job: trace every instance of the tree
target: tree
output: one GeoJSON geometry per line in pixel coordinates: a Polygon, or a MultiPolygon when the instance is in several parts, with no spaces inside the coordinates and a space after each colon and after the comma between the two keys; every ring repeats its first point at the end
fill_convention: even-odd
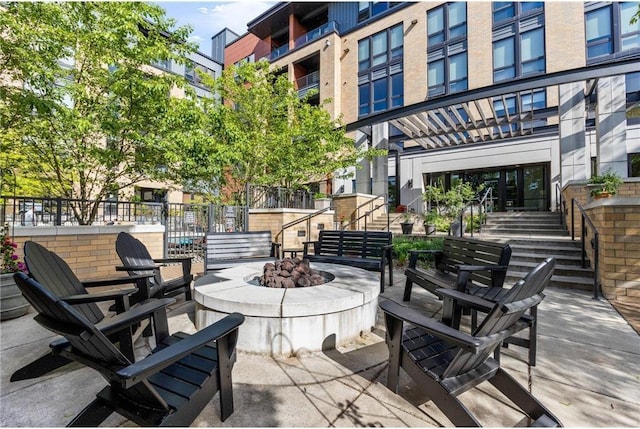
{"type": "MultiPolygon", "coordinates": [[[[0,66],[4,73],[0,83],[1,104],[0,109],[2,157],[0,164],[18,173],[19,181],[37,179],[41,186],[40,193],[73,199],[100,200],[110,193],[132,185],[144,179],[176,179],[189,163],[183,159],[185,151],[177,145],[188,139],[186,135],[197,134],[201,120],[194,96],[179,100],[168,95],[173,88],[182,87],[188,92],[188,86],[182,77],[168,73],[157,73],[148,64],[169,59],[182,64],[195,47],[185,42],[191,30],[185,27],[174,29],[175,21],[165,17],[163,9],[150,3],[138,2],[18,2],[5,4],[5,10],[0,12],[0,66]]],[[[99,209],[96,203],[74,204],[75,214],[81,223],[90,223],[99,209]]]]}
{"type": "Polygon", "coordinates": [[[326,176],[338,170],[355,164],[360,157],[380,155],[381,151],[360,152],[356,149],[352,139],[346,137],[341,118],[332,119],[323,106],[331,100],[325,100],[319,107],[309,104],[306,97],[300,98],[292,83],[288,80],[286,75],[270,70],[267,62],[262,61],[257,63],[247,63],[224,70],[222,76],[215,81],[209,80],[209,86],[225,101],[208,107],[212,136],[229,149],[227,188],[233,188],[236,196],[244,190],[245,185],[252,184],[298,188],[309,182],[326,176]]]}

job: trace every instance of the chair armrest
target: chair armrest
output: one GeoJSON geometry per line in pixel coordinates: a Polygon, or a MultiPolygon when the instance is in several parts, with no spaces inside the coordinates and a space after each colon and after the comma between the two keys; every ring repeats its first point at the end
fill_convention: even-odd
{"type": "Polygon", "coordinates": [[[435,292],[444,298],[453,300],[455,304],[466,308],[470,308],[484,312],[487,312],[491,310],[495,304],[482,298],[456,290],[444,288],[438,288],[435,292]]]}
{"type": "Polygon", "coordinates": [[[410,308],[404,307],[395,302],[389,300],[385,300],[379,304],[380,308],[387,314],[395,318],[409,323],[425,330],[434,336],[444,340],[453,345],[470,352],[476,354],[489,347],[491,347],[527,327],[528,323],[521,319],[506,329],[490,336],[480,337],[476,337],[453,328],[435,319],[427,317],[422,313],[410,308]]]}
{"type": "Polygon", "coordinates": [[[123,388],[128,388],[132,386],[183,358],[199,348],[214,340],[219,340],[237,329],[244,321],[244,316],[239,313],[232,313],[221,320],[196,333],[154,353],[141,361],[132,364],[115,372],[121,379],[120,381],[123,388]]]}
{"type": "Polygon", "coordinates": [[[395,318],[424,329],[432,335],[442,339],[456,346],[473,353],[478,353],[484,348],[493,343],[482,338],[478,338],[448,326],[435,319],[426,316],[422,313],[410,308],[402,306],[397,303],[390,300],[385,300],[379,303],[379,307],[387,314],[395,318]]]}
{"type": "Polygon", "coordinates": [[[103,279],[87,280],[81,282],[85,288],[92,287],[109,286],[125,284],[136,283],[138,280],[153,277],[153,272],[148,274],[144,274],[122,277],[107,278],[103,279]]]}
{"type": "Polygon", "coordinates": [[[425,250],[409,250],[409,268],[415,268],[417,263],[418,258],[419,256],[423,256],[429,254],[431,254],[435,256],[439,254],[443,254],[441,250],[424,249],[425,250]]]}
{"type": "Polygon", "coordinates": [[[105,292],[81,294],[62,297],[60,299],[67,303],[71,305],[88,303],[92,303],[112,300],[131,295],[139,290],[136,288],[129,288],[131,289],[105,291],[105,292]]]}
{"type": "Polygon", "coordinates": [[[116,271],[148,271],[155,270],[164,266],[166,266],[162,264],[157,264],[153,265],[137,265],[117,266],[115,267],[116,271]]]}
{"type": "Polygon", "coordinates": [[[270,256],[280,259],[283,255],[281,253],[281,243],[273,242],[271,242],[271,254],[270,256]]]}
{"type": "Polygon", "coordinates": [[[192,257],[178,257],[174,258],[154,258],[153,261],[158,264],[177,263],[182,263],[193,260],[192,259],[192,257]]]}
{"type": "Polygon", "coordinates": [[[152,316],[156,312],[161,309],[163,309],[168,305],[175,303],[175,298],[163,298],[161,299],[154,299],[133,308],[127,311],[108,318],[104,319],[95,326],[107,335],[118,332],[142,321],[152,316]]]}

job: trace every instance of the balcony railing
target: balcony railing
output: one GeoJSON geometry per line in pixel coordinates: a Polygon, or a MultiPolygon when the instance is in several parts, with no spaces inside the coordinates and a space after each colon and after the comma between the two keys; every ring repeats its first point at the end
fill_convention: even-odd
{"type": "Polygon", "coordinates": [[[285,54],[289,51],[289,47],[288,44],[286,44],[272,51],[271,52],[268,57],[269,61],[273,61],[281,56],[285,54]]]}
{"type": "Polygon", "coordinates": [[[319,85],[320,77],[319,71],[315,71],[300,78],[296,80],[296,85],[298,89],[298,96],[303,97],[310,89],[319,89],[319,85]]]}
{"type": "Polygon", "coordinates": [[[338,30],[337,23],[334,21],[330,21],[323,25],[312,30],[297,38],[294,43],[294,49],[297,49],[319,38],[325,34],[338,30]]]}

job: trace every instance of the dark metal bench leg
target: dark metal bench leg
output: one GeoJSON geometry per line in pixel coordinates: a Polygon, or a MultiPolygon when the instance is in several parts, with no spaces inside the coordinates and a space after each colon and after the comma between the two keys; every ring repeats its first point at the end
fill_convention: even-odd
{"type": "Polygon", "coordinates": [[[532,318],[532,323],[529,329],[529,366],[536,366],[537,342],[537,306],[535,306],[530,309],[530,314],[532,318]]]}

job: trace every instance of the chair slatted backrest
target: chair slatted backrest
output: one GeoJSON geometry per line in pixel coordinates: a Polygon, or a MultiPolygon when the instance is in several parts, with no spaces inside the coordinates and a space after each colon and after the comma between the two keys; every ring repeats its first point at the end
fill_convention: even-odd
{"type": "MultiPolygon", "coordinates": [[[[513,286],[501,301],[497,302],[479,326],[472,334],[476,337],[488,337],[510,329],[517,323],[528,309],[539,304],[543,300],[542,290],[546,287],[555,267],[555,259],[549,258],[540,264],[531,272],[513,286]]],[[[493,345],[476,354],[460,349],[443,374],[443,378],[464,374],[483,364],[486,360],[501,343],[503,338],[496,335],[493,345]]]]}
{"type": "MultiPolygon", "coordinates": [[[[155,263],[147,248],[142,242],[126,232],[120,232],[116,240],[116,251],[124,266],[154,266],[155,263]]],[[[133,271],[128,271],[129,275],[136,275],[147,274],[150,270],[137,270],[133,271]]],[[[159,270],[156,270],[155,281],[158,284],[162,283],[161,282],[159,270]]]]}
{"type": "MultiPolygon", "coordinates": [[[[456,265],[499,265],[508,266],[512,251],[508,244],[499,243],[460,237],[446,237],[443,243],[443,247],[442,252],[446,257],[439,259],[438,269],[447,272],[457,272],[456,265]]],[[[500,285],[493,285],[491,273],[487,271],[474,271],[469,278],[479,284],[489,286],[502,286],[500,285]]]]}
{"type": "MultiPolygon", "coordinates": [[[[34,318],[40,325],[66,338],[72,346],[72,353],[80,355],[85,362],[90,361],[90,366],[100,372],[107,381],[119,383],[119,378],[113,374],[120,369],[129,366],[131,363],[99,329],[71,306],[60,299],[43,285],[21,273],[17,273],[14,277],[18,286],[25,297],[39,314],[34,318]]],[[[168,409],[168,405],[148,382],[141,382],[127,389],[118,389],[118,393],[144,406],[168,409]]]]}
{"type": "MultiPolygon", "coordinates": [[[[33,241],[27,241],[24,246],[25,259],[30,275],[50,290],[59,297],[75,295],[87,294],[87,290],[75,275],[66,262],[55,253],[47,249],[43,246],[33,241]]],[[[75,304],[74,308],[78,311],[92,323],[97,323],[104,318],[104,314],[95,303],[87,303],[85,304],[75,304]]]]}
{"type": "Polygon", "coordinates": [[[341,231],[321,230],[319,235],[320,247],[320,255],[325,255],[351,257],[356,257],[368,259],[373,258],[381,258],[384,246],[390,245],[392,241],[392,234],[388,232],[374,231],[341,231]]]}
{"type": "Polygon", "coordinates": [[[271,231],[252,231],[250,232],[216,233],[207,235],[206,252],[208,260],[250,258],[272,256],[272,236],[271,231]]]}

